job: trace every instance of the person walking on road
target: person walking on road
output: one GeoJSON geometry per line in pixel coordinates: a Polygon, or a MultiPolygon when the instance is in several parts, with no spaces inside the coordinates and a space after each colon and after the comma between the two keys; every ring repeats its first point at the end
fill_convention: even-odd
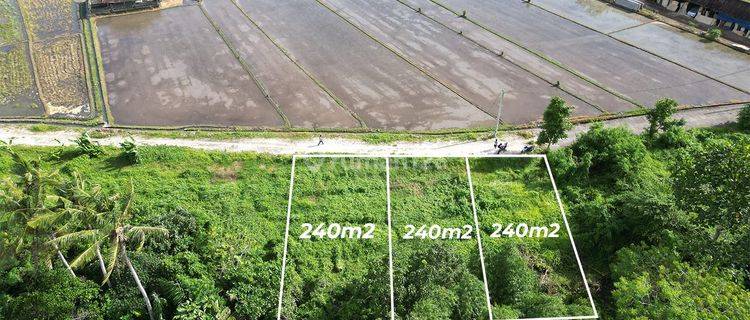
{"type": "Polygon", "coordinates": [[[324,144],[324,142],[322,136],[323,135],[319,135],[319,139],[318,146],[320,146],[324,144]]]}

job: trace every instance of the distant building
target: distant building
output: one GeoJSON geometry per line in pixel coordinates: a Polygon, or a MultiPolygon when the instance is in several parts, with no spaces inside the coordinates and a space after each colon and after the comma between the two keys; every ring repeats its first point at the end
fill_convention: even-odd
{"type": "Polygon", "coordinates": [[[707,24],[716,26],[724,30],[746,37],[750,37],[750,3],[746,0],[656,0],[657,3],[669,9],[693,18],[700,22],[707,24]]]}
{"type": "Polygon", "coordinates": [[[136,10],[149,9],[159,7],[161,0],[89,0],[90,12],[95,15],[99,15],[119,13],[136,10]]]}

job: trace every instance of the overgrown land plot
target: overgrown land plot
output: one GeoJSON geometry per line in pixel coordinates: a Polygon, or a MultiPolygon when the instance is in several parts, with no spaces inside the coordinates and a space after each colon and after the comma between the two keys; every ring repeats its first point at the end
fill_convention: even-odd
{"type": "Polygon", "coordinates": [[[389,264],[386,183],[386,159],[342,158],[297,158],[288,234],[288,250],[283,289],[281,317],[285,319],[387,319],[390,311],[389,264]]]}
{"type": "Polygon", "coordinates": [[[481,226],[481,236],[490,298],[494,319],[554,317],[582,317],[594,315],[576,257],[553,190],[552,184],[542,159],[477,158],[470,160],[478,219],[481,226]]]}
{"type": "Polygon", "coordinates": [[[110,108],[115,123],[125,125],[163,126],[168,127],[197,125],[214,126],[283,127],[284,121],[241,65],[197,6],[186,6],[153,12],[146,12],[133,15],[106,17],[97,20],[97,24],[110,108]]]}
{"type": "MultiPolygon", "coordinates": [[[[283,250],[284,222],[291,160],[284,157],[273,157],[250,154],[206,152],[170,147],[140,147],[140,164],[130,166],[114,149],[106,149],[107,155],[92,159],[79,155],[70,148],[16,148],[27,159],[41,159],[43,169],[58,169],[66,180],[74,173],[79,173],[90,191],[98,185],[106,195],[127,194],[128,183],[132,180],[135,192],[132,225],[162,226],[169,231],[169,237],[149,240],[141,251],[136,252],[133,244],[130,257],[155,307],[160,304],[165,319],[171,319],[177,315],[188,317],[196,310],[219,310],[231,306],[232,315],[238,319],[275,319],[283,250]]],[[[101,274],[93,262],[76,270],[81,280],[100,294],[102,304],[90,302],[77,306],[82,315],[88,311],[104,319],[147,319],[142,301],[125,266],[117,267],[111,278],[112,287],[100,286],[101,274]]],[[[18,169],[8,154],[3,152],[0,156],[0,181],[8,178],[18,169]]],[[[26,295],[29,281],[2,288],[19,296],[26,295]]],[[[70,261],[81,252],[81,246],[73,245],[63,251],[70,261]]],[[[30,305],[6,305],[5,315],[29,309],[30,305]]],[[[55,286],[40,280],[43,284],[27,279],[53,291],[55,286]]],[[[56,312],[56,307],[46,304],[43,310],[49,313],[56,312]]],[[[65,281],[64,288],[79,283],[65,281]]],[[[43,302],[52,304],[53,299],[47,298],[43,302]]],[[[59,318],[71,317],[69,312],[59,318]]],[[[66,272],[61,281],[69,278],[66,272]]]]}
{"type": "Polygon", "coordinates": [[[391,193],[393,236],[394,290],[396,315],[400,319],[489,319],[480,261],[466,168],[463,158],[400,158],[391,160],[391,193]]]}

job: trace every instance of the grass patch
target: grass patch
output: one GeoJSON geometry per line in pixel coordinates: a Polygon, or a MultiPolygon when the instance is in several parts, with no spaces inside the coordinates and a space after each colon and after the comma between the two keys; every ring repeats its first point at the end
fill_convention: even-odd
{"type": "Polygon", "coordinates": [[[20,15],[12,0],[8,0],[0,2],[0,45],[14,43],[21,40],[21,30],[19,26],[19,21],[20,15]]]}
{"type": "Polygon", "coordinates": [[[23,95],[28,94],[33,88],[33,83],[29,68],[29,62],[23,45],[13,45],[5,48],[0,48],[0,105],[11,103],[14,98],[23,95]]]}
{"type": "Polygon", "coordinates": [[[28,127],[28,130],[32,132],[36,132],[40,133],[45,132],[53,132],[62,131],[66,129],[64,127],[46,124],[36,124],[28,127]]]}
{"type": "Polygon", "coordinates": [[[87,19],[82,21],[83,39],[83,43],[84,45],[87,69],[87,76],[90,87],[91,95],[93,99],[92,103],[95,109],[104,113],[104,100],[102,92],[102,83],[100,77],[100,72],[97,53],[93,38],[95,36],[92,30],[92,25],[91,20],[87,19]]]}

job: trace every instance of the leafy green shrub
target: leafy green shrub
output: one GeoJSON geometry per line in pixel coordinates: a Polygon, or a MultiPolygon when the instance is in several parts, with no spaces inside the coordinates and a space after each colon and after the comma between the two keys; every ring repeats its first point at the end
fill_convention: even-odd
{"type": "Polygon", "coordinates": [[[660,148],[684,148],[692,145],[695,143],[695,139],[691,133],[690,133],[682,127],[671,127],[663,133],[659,135],[654,142],[653,145],[660,148]]]}
{"type": "Polygon", "coordinates": [[[613,295],[618,319],[750,319],[750,293],[741,285],[733,281],[729,273],[700,269],[680,261],[679,257],[669,252],[667,248],[648,249],[638,246],[618,254],[618,261],[613,267],[618,276],[613,295]]]}
{"type": "Polygon", "coordinates": [[[100,144],[91,140],[88,132],[84,132],[81,136],[73,141],[76,145],[76,150],[79,155],[86,155],[90,158],[97,158],[104,155],[104,151],[100,144]]]}
{"type": "Polygon", "coordinates": [[[137,164],[141,162],[141,159],[139,149],[134,140],[131,138],[124,141],[120,144],[121,150],[121,158],[131,164],[137,164]]]}
{"type": "Polygon", "coordinates": [[[497,297],[501,297],[502,300],[496,301],[501,304],[517,306],[522,300],[525,293],[536,292],[538,279],[535,273],[527,264],[515,244],[505,243],[505,245],[489,247],[485,250],[487,269],[496,271],[487,275],[489,287],[492,296],[497,297]]]}
{"type": "Polygon", "coordinates": [[[50,270],[40,269],[15,269],[16,284],[12,286],[4,287],[8,283],[3,283],[3,294],[0,294],[0,318],[11,319],[68,319],[72,318],[101,319],[98,302],[99,286],[93,282],[72,277],[65,269],[54,269],[50,270]]]}
{"type": "Polygon", "coordinates": [[[648,151],[641,139],[625,128],[605,128],[600,125],[594,125],[588,132],[580,136],[576,142],[571,146],[571,155],[578,167],[590,175],[594,175],[603,180],[617,179],[631,173],[641,166],[648,157],[648,151]]]}
{"type": "Polygon", "coordinates": [[[704,36],[707,39],[713,41],[715,41],[722,36],[722,30],[718,28],[712,28],[706,32],[704,36]]]}
{"type": "Polygon", "coordinates": [[[661,99],[656,102],[654,107],[647,112],[646,116],[650,125],[646,132],[647,136],[651,139],[655,139],[660,132],[665,132],[674,127],[682,126],[685,124],[684,119],[678,120],[673,119],[672,116],[677,112],[678,102],[672,99],[665,98],[667,99],[661,99]]]}
{"type": "Polygon", "coordinates": [[[750,104],[746,104],[742,109],[739,114],[738,121],[739,129],[748,132],[750,132],[750,104]]]}

